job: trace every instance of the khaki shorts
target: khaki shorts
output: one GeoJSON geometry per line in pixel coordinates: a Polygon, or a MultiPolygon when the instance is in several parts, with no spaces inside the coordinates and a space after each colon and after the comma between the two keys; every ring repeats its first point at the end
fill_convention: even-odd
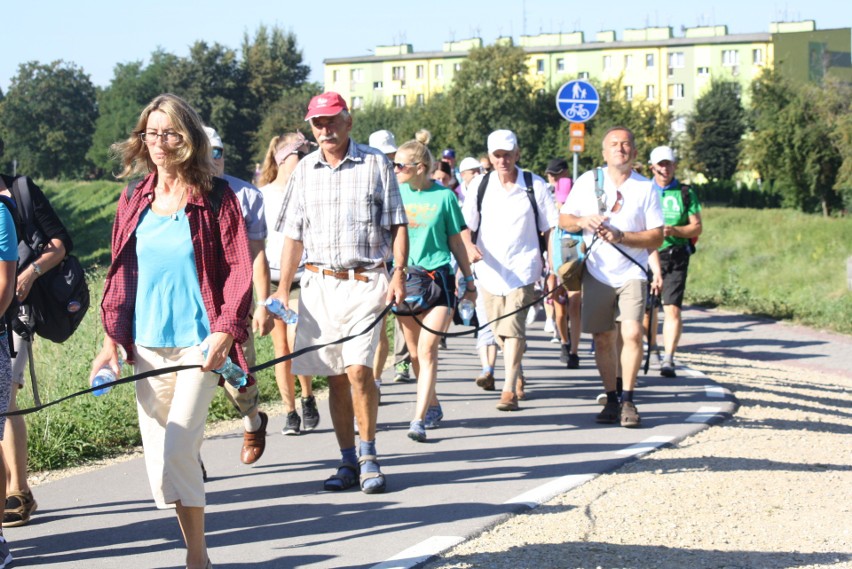
{"type": "Polygon", "coordinates": [[[615,329],[615,322],[630,321],[642,322],[645,310],[647,283],[643,280],[630,280],[621,287],[615,288],[600,282],[586,272],[583,279],[582,290],[582,332],[587,333],[598,333],[615,329]]]}
{"type": "MultiPolygon", "coordinates": [[[[535,287],[533,283],[510,291],[506,296],[492,295],[483,289],[479,289],[483,297],[486,314],[489,322],[517,310],[521,307],[530,304],[535,298],[535,287]]],[[[509,316],[498,320],[491,325],[494,335],[499,338],[525,338],[526,332],[526,320],[529,307],[509,316]]]]}
{"type": "Polygon", "coordinates": [[[359,334],[375,321],[385,307],[389,278],[384,266],[360,273],[369,278],[369,282],[338,279],[332,276],[306,271],[301,279],[301,293],[298,304],[299,320],[296,328],[295,351],[310,346],[326,344],[347,336],[358,335],[353,339],[306,353],[292,360],[292,372],[297,375],[318,375],[329,376],[346,374],[346,368],[352,365],[360,365],[372,368],[375,351],[378,346],[381,324],[375,326],[367,333],[359,334]]]}

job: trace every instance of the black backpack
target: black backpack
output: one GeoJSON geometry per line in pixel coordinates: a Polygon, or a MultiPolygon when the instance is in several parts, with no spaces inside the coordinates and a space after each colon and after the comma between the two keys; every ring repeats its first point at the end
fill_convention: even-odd
{"type": "MultiPolygon", "coordinates": [[[[539,248],[542,256],[546,258],[547,252],[547,243],[543,234],[538,230],[539,224],[539,219],[538,208],[535,200],[532,177],[532,173],[526,170],[522,170],[526,193],[530,202],[535,222],[535,230],[538,237],[539,248]]],[[[487,172],[479,184],[477,196],[477,213],[480,214],[480,228],[481,226],[481,208],[484,197],[485,190],[492,172],[487,172]]],[[[479,230],[471,232],[472,243],[476,244],[478,236],[479,230]]]]}
{"type": "MultiPolygon", "coordinates": [[[[25,339],[31,340],[34,333],[57,344],[66,341],[80,325],[90,305],[90,296],[84,270],[75,255],[68,254],[59,264],[36,279],[24,304],[31,312],[32,327],[18,319],[17,303],[9,311],[12,328],[25,339]]],[[[10,188],[15,201],[11,210],[18,234],[18,272],[36,260],[50,240],[36,223],[32,199],[26,177],[20,176],[15,178],[10,188]]]]}

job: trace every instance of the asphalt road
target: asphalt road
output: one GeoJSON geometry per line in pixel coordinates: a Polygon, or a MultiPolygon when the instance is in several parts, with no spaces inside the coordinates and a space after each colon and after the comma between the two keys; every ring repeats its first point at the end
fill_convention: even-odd
{"type": "MultiPolygon", "coordinates": [[[[599,408],[594,399],[602,391],[586,341],[581,346],[581,370],[567,370],[558,361],[558,345],[549,343],[540,321],[533,326],[525,364],[529,398],[516,413],[497,412],[498,392],[483,392],[472,382],[480,367],[470,338],[449,339],[449,348],[441,352],[438,389],[446,417],[439,429],[428,431],[429,441],[417,444],[405,437],[414,401],[414,384],[392,384],[388,372],[379,413],[378,452],[389,485],[387,494],[367,496],[354,489],[341,493],[322,492],[322,482],[340,461],[325,402],[320,405],[322,420],[316,431],[293,438],[280,435],[284,417],[271,418],[266,454],[253,468],[240,464],[241,430],[206,439],[201,453],[211,477],[207,484],[207,532],[211,558],[216,568],[364,567],[411,567],[469,536],[661,446],[671,444],[731,414],[736,406],[730,394],[701,373],[679,368],[677,381],[661,378],[653,371],[641,380],[636,402],[644,420],[641,430],[594,423],[599,408]]],[[[184,552],[174,512],[154,509],[142,459],[135,459],[38,486],[34,492],[40,508],[29,525],[4,531],[15,556],[15,567],[140,569],[183,567],[184,552]]],[[[748,356],[749,351],[780,351],[786,343],[794,360],[820,360],[826,348],[818,338],[796,340],[795,329],[784,337],[768,333],[781,325],[711,311],[688,310],[685,347],[748,356]]]]}

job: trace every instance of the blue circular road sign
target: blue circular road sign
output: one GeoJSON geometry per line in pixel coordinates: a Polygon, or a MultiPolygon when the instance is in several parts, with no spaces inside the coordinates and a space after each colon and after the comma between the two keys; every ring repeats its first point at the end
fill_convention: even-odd
{"type": "Polygon", "coordinates": [[[558,90],[556,97],[556,104],[558,112],[567,120],[573,122],[585,122],[591,119],[596,113],[600,105],[600,99],[595,87],[585,80],[574,80],[566,83],[558,90]]]}

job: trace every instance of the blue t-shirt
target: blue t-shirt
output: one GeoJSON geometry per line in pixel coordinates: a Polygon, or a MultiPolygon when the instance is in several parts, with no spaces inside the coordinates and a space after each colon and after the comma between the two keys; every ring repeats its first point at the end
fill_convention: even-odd
{"type": "Polygon", "coordinates": [[[148,209],[142,215],[136,230],[136,251],[138,262],[138,283],[136,299],[134,326],[134,337],[137,344],[147,347],[160,348],[187,347],[199,344],[210,334],[210,323],[202,300],[189,224],[185,211],[181,210],[174,216],[160,216],[148,209]]]}
{"type": "Polygon", "coordinates": [[[0,261],[18,261],[18,252],[17,248],[18,242],[14,221],[11,213],[4,203],[0,208],[0,261]]]}

